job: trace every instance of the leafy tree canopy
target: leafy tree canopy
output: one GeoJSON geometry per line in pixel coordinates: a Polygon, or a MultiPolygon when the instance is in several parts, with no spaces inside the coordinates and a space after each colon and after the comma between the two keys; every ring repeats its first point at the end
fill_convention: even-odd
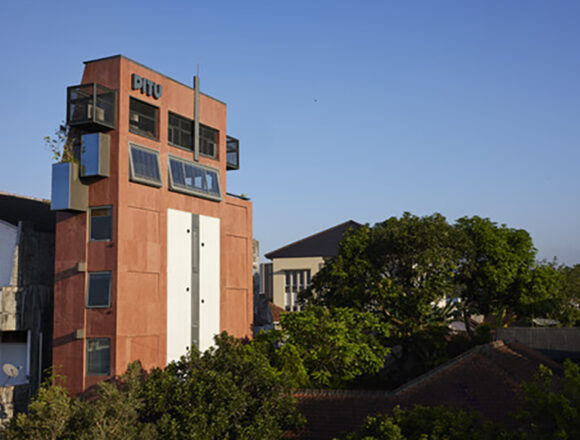
{"type": "Polygon", "coordinates": [[[309,306],[303,311],[285,314],[281,318],[281,330],[259,334],[253,343],[261,348],[275,366],[286,373],[296,387],[331,388],[343,388],[359,375],[376,373],[382,368],[389,350],[385,344],[390,327],[371,313],[345,308],[327,308],[320,306],[309,306]]]}

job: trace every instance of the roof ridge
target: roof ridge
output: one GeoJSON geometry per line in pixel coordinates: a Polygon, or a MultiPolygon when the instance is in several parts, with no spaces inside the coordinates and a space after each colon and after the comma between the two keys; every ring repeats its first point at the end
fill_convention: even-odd
{"type": "Polygon", "coordinates": [[[39,202],[46,204],[50,204],[51,202],[50,200],[36,197],[23,195],[15,194],[3,191],[0,190],[0,196],[16,197],[17,198],[34,201],[39,202]]]}
{"type": "Polygon", "coordinates": [[[292,246],[294,246],[307,240],[311,239],[320,235],[331,231],[347,224],[352,223],[359,226],[363,225],[351,219],[346,221],[326,229],[315,233],[301,239],[297,240],[282,247],[269,252],[263,255],[267,258],[271,259],[269,255],[282,251],[292,246]]]}

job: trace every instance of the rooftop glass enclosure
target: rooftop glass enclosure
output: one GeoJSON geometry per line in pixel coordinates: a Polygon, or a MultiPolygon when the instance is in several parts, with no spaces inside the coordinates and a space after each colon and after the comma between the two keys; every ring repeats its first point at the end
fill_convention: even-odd
{"type": "Polygon", "coordinates": [[[67,123],[72,127],[78,127],[90,131],[106,131],[115,128],[115,123],[116,95],[115,91],[95,83],[91,83],[68,87],[67,92],[67,123]]]}

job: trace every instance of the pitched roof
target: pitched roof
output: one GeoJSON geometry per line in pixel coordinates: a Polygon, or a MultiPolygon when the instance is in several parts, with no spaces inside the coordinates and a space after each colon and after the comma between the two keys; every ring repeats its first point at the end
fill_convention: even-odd
{"type": "Polygon", "coordinates": [[[300,407],[306,416],[308,422],[304,432],[296,437],[303,439],[330,439],[345,431],[354,431],[359,427],[367,416],[391,411],[394,406],[399,405],[404,408],[410,408],[416,405],[441,405],[478,411],[487,419],[513,426],[517,426],[509,414],[514,412],[524,400],[520,385],[522,381],[531,381],[540,364],[548,365],[557,374],[562,375],[562,366],[517,342],[496,341],[492,343],[473,348],[452,360],[393,391],[327,390],[302,390],[296,392],[300,407]]]}
{"type": "Polygon", "coordinates": [[[350,220],[292,243],[264,255],[267,259],[282,258],[317,257],[329,257],[336,256],[338,252],[338,244],[343,237],[344,233],[350,228],[356,229],[362,225],[352,220],[350,220]]]}
{"type": "Polygon", "coordinates": [[[19,221],[25,221],[33,223],[36,230],[47,232],[54,232],[56,217],[55,212],[50,210],[50,201],[42,199],[6,193],[0,191],[0,219],[17,226],[19,221]]]}

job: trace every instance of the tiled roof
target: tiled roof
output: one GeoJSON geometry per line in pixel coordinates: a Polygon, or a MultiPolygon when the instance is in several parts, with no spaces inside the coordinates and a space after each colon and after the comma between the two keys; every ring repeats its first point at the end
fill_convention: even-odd
{"type": "Polygon", "coordinates": [[[329,257],[336,256],[338,252],[338,244],[343,237],[344,233],[350,228],[357,228],[362,225],[352,220],[345,222],[292,243],[264,255],[267,259],[282,258],[319,257],[329,257]]]}
{"type": "Polygon", "coordinates": [[[308,421],[306,428],[297,438],[323,440],[332,438],[342,432],[356,430],[367,416],[379,413],[388,413],[394,406],[409,407],[416,405],[442,405],[478,411],[487,419],[515,426],[510,414],[514,412],[523,401],[520,385],[522,381],[531,381],[540,364],[548,365],[557,374],[562,374],[562,367],[558,364],[519,343],[497,341],[486,345],[476,347],[452,360],[393,391],[370,391],[348,390],[341,391],[303,390],[296,392],[300,407],[308,421]]]}
{"type": "Polygon", "coordinates": [[[270,310],[272,314],[273,320],[275,323],[280,321],[280,317],[282,313],[286,313],[284,309],[276,305],[272,302],[269,302],[269,304],[270,310]]]}

